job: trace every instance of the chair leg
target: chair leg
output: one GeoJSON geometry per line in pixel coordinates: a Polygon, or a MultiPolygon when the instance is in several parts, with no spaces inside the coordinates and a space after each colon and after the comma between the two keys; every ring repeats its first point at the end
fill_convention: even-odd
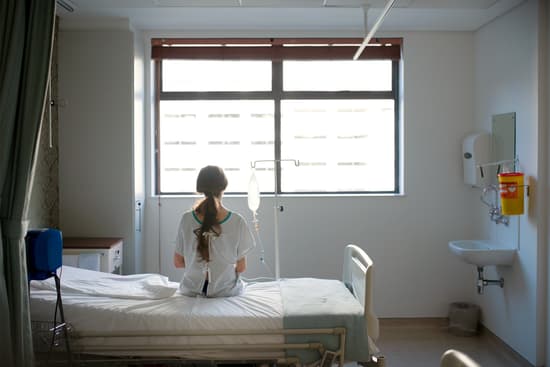
{"type": "Polygon", "coordinates": [[[68,329],[67,331],[67,326],[64,315],[63,304],[62,306],[61,290],[60,279],[56,273],[54,277],[55,279],[56,288],[57,294],[57,301],[59,305],[59,309],[61,321],[65,339],[66,350],[68,358],[69,366],[72,365],[72,355],[70,347],[68,329]]]}

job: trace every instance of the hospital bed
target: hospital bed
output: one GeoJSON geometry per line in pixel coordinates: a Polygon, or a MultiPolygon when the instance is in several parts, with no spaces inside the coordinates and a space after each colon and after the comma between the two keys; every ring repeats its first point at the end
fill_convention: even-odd
{"type": "MultiPolygon", "coordinates": [[[[243,295],[225,298],[186,297],[177,292],[178,284],[159,274],[116,275],[63,266],[61,270],[61,283],[65,319],[71,325],[69,336],[73,361],[112,360],[119,361],[125,358],[134,363],[171,360],[184,361],[245,362],[327,366],[351,361],[374,366],[384,364],[375,343],[378,336],[378,320],[373,310],[373,262],[362,249],[354,245],[346,245],[342,281],[312,278],[292,278],[264,282],[248,283],[243,295]]],[[[55,285],[51,280],[31,282],[31,318],[35,325],[52,320],[56,300],[55,285]]]]}

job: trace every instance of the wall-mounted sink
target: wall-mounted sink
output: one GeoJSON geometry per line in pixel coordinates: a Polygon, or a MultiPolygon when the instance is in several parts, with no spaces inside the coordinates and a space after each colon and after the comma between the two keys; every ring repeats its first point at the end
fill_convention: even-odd
{"type": "Polygon", "coordinates": [[[482,267],[490,265],[511,265],[515,257],[517,251],[516,249],[504,248],[497,246],[489,241],[485,240],[457,240],[453,241],[450,241],[448,245],[452,253],[458,256],[464,262],[475,265],[478,267],[482,267]]]}

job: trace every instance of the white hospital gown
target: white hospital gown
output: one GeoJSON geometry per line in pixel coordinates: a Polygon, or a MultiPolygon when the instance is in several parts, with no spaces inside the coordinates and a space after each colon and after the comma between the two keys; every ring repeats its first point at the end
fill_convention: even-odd
{"type": "Polygon", "coordinates": [[[208,273],[208,280],[207,297],[224,297],[238,295],[243,291],[243,282],[235,270],[235,265],[237,261],[245,256],[255,245],[253,236],[244,218],[239,213],[229,212],[225,219],[220,222],[221,232],[219,236],[211,239],[209,252],[210,258],[209,262],[204,261],[200,256],[197,250],[197,238],[194,230],[200,228],[201,222],[192,210],[184,213],[179,225],[175,251],[186,259],[183,278],[180,284],[180,292],[185,295],[194,296],[201,294],[208,273]]]}

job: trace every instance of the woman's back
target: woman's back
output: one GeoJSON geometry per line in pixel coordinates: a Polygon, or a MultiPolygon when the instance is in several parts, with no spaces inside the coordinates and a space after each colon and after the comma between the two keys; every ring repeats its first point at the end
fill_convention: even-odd
{"type": "Polygon", "coordinates": [[[188,211],[183,215],[178,232],[176,247],[176,252],[180,252],[186,260],[185,272],[180,287],[181,293],[188,295],[196,295],[201,294],[206,278],[208,282],[206,297],[219,297],[236,295],[242,291],[243,284],[235,268],[236,262],[245,256],[247,252],[254,248],[254,240],[245,220],[240,214],[228,211],[224,218],[219,223],[219,233],[207,232],[201,235],[208,237],[209,249],[209,261],[205,261],[197,250],[198,239],[197,233],[201,226],[202,221],[195,211],[188,211]]]}

